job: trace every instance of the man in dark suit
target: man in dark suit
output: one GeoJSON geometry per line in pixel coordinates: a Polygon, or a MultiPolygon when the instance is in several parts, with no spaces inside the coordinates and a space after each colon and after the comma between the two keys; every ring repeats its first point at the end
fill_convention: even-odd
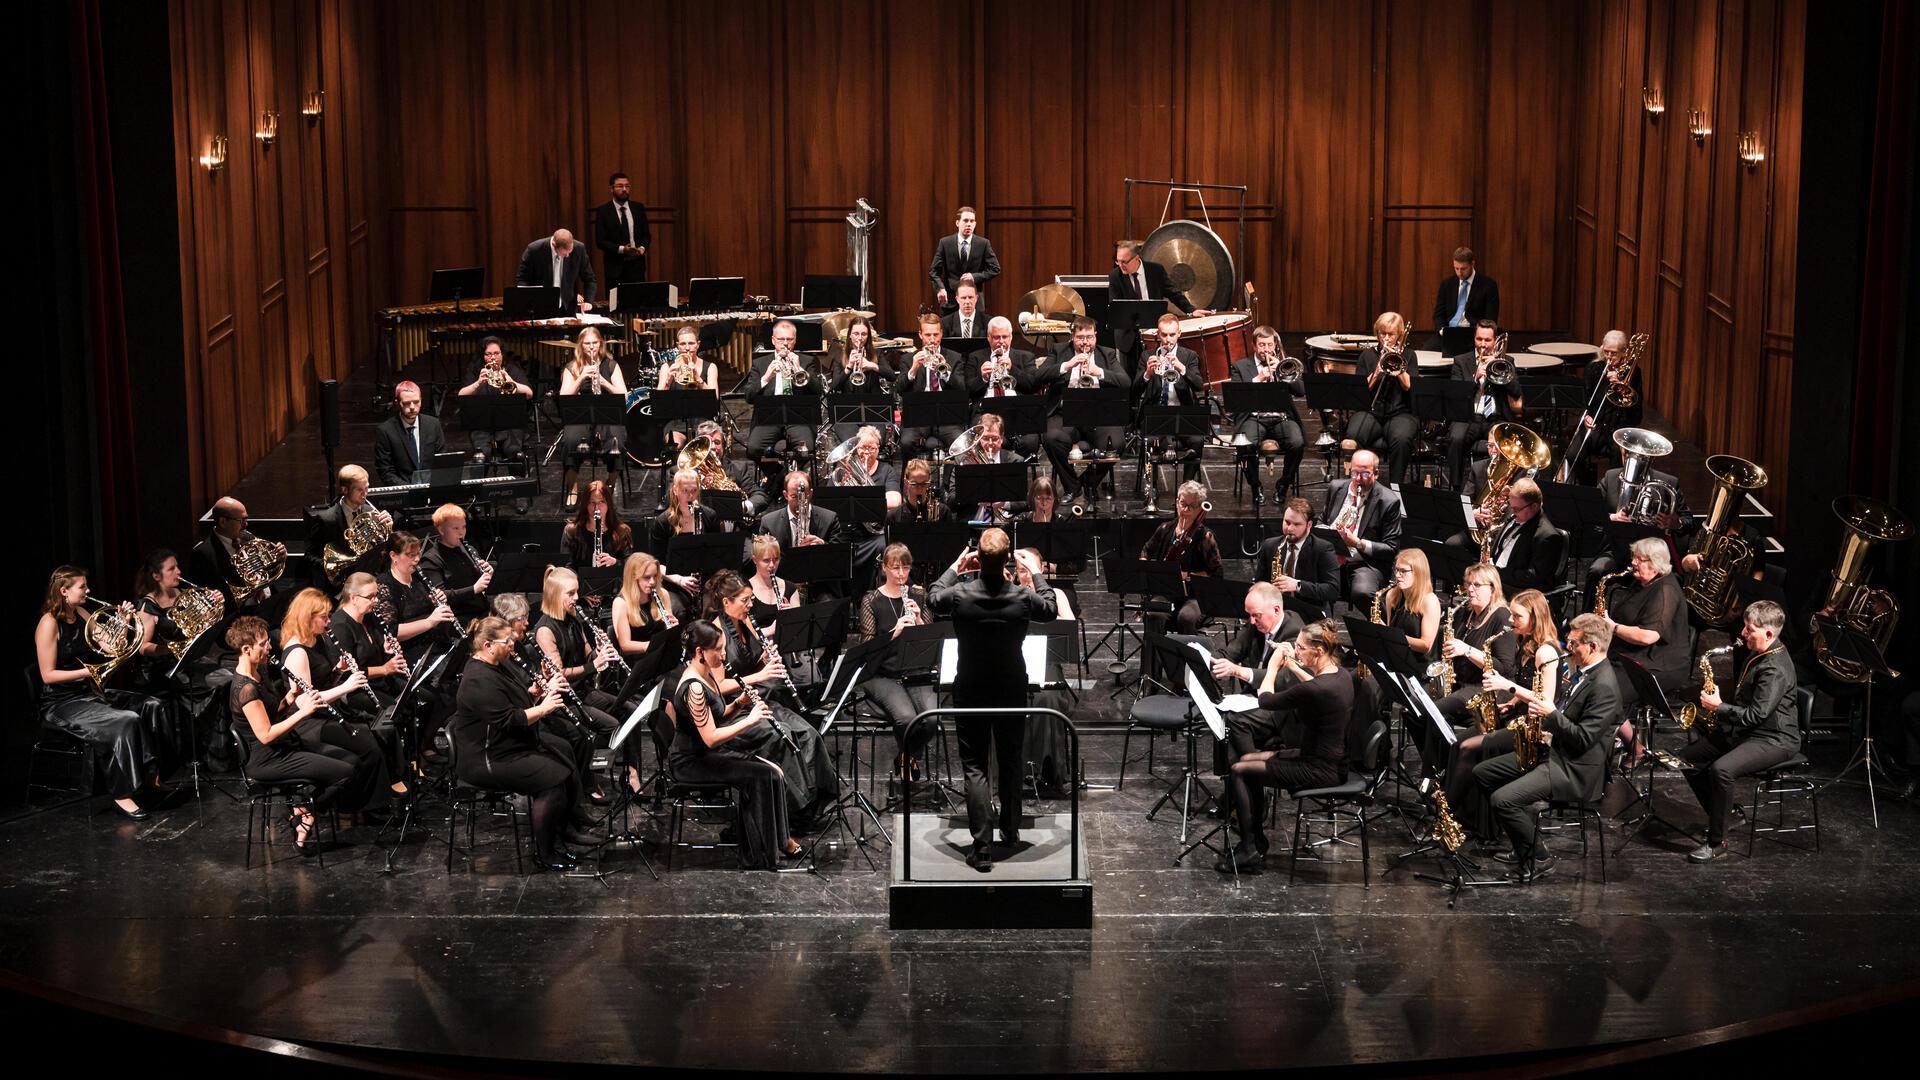
{"type": "MultiPolygon", "coordinates": [[[[1287,609],[1282,592],[1269,581],[1254,581],[1243,603],[1248,618],[1224,651],[1214,658],[1210,669],[1216,679],[1236,679],[1248,693],[1285,688],[1294,681],[1290,673],[1273,665],[1277,645],[1294,640],[1306,624],[1298,613],[1287,609]],[[1275,682],[1268,684],[1267,675],[1274,674],[1275,682]]],[[[1231,761],[1280,742],[1281,717],[1265,709],[1251,712],[1226,714],[1231,761]]]]}
{"type": "Polygon", "coordinates": [[[334,575],[325,574],[324,554],[328,545],[343,553],[352,551],[345,538],[348,524],[355,516],[370,512],[383,520],[390,534],[392,526],[392,516],[368,503],[369,478],[365,469],[358,465],[348,464],[339,468],[336,479],[339,498],[325,507],[307,512],[308,537],[307,554],[313,581],[340,582],[351,572],[379,570],[385,546],[377,543],[334,575]]]}
{"type": "Polygon", "coordinates": [[[929,277],[935,292],[935,300],[944,314],[956,311],[955,292],[962,283],[970,284],[982,292],[986,283],[1001,273],[1001,267],[990,242],[983,236],[976,234],[977,216],[972,207],[963,206],[956,213],[956,233],[939,238],[930,264],[929,277]]]}
{"type": "Polygon", "coordinates": [[[979,307],[979,291],[972,283],[961,283],[952,293],[957,303],[956,309],[942,319],[943,335],[949,339],[975,339],[985,337],[987,333],[988,317],[979,307]]]}
{"type": "MultiPolygon", "coordinates": [[[[1287,399],[1281,411],[1229,417],[1229,423],[1237,430],[1232,443],[1241,460],[1254,505],[1264,503],[1264,496],[1256,451],[1270,440],[1284,453],[1284,464],[1276,488],[1276,499],[1282,499],[1296,479],[1305,446],[1303,429],[1292,401],[1287,399]]],[[[1254,355],[1234,361],[1230,368],[1230,380],[1239,383],[1274,383],[1278,379],[1277,366],[1281,358],[1278,331],[1264,324],[1253,331],[1254,355]]],[[[1279,382],[1289,390],[1289,398],[1305,398],[1303,379],[1279,382]]]]}
{"type": "MultiPolygon", "coordinates": [[[[212,531],[190,549],[187,574],[197,585],[217,589],[225,598],[223,624],[242,614],[266,616],[284,608],[283,600],[290,600],[293,590],[284,590],[284,597],[269,583],[249,591],[234,566],[240,545],[257,538],[247,529],[248,515],[246,507],[237,499],[223,496],[211,509],[212,531]]],[[[227,652],[221,630],[209,635],[210,654],[220,656],[227,652]]],[[[282,559],[286,557],[285,545],[274,544],[282,559]]],[[[269,625],[277,625],[278,619],[272,618],[269,625]]]]}
{"type": "MultiPolygon", "coordinates": [[[[1560,585],[1567,546],[1566,534],[1554,526],[1544,515],[1543,496],[1537,482],[1522,476],[1507,487],[1508,522],[1493,536],[1490,548],[1493,563],[1499,570],[1506,595],[1530,588],[1548,591],[1560,585]]],[[[1462,532],[1448,538],[1445,545],[1470,556],[1481,550],[1469,534],[1462,532]]],[[[1475,527],[1484,528],[1488,517],[1476,507],[1470,520],[1475,527]]],[[[1478,463],[1476,469],[1484,469],[1485,463],[1478,463]]]]}
{"type": "MultiPolygon", "coordinates": [[[[1170,290],[1167,270],[1164,266],[1144,260],[1140,252],[1140,241],[1127,240],[1116,243],[1114,265],[1109,274],[1108,291],[1109,300],[1165,300],[1188,315],[1201,316],[1211,314],[1210,310],[1198,309],[1184,293],[1170,290]]],[[[1114,345],[1119,352],[1129,357],[1137,357],[1139,350],[1138,335],[1131,329],[1115,330],[1114,345]]],[[[1137,375],[1137,369],[1129,369],[1129,376],[1137,375]]]]}
{"type": "Polygon", "coordinates": [[[1125,427],[1111,425],[1084,430],[1066,425],[1061,411],[1062,391],[1071,387],[1077,379],[1089,380],[1096,386],[1126,390],[1130,381],[1115,350],[1097,345],[1097,324],[1083,316],[1075,318],[1070,341],[1056,348],[1034,378],[1036,390],[1048,393],[1051,402],[1049,427],[1041,443],[1053,465],[1053,476],[1065,500],[1084,499],[1089,490],[1097,494],[1099,484],[1111,473],[1125,437],[1125,427]],[[1077,443],[1088,441],[1094,462],[1083,475],[1075,475],[1072,464],[1079,454],[1077,443]]]}
{"type": "Polygon", "coordinates": [[[1590,475],[1587,458],[1597,454],[1610,463],[1620,464],[1619,450],[1611,435],[1621,428],[1642,426],[1645,399],[1640,365],[1636,363],[1629,372],[1624,363],[1629,340],[1624,332],[1613,328],[1602,337],[1597,358],[1586,365],[1583,375],[1586,392],[1584,400],[1592,407],[1592,412],[1583,412],[1580,422],[1585,438],[1578,431],[1574,437],[1583,444],[1575,451],[1581,460],[1571,461],[1571,475],[1581,480],[1590,475]],[[1608,383],[1608,393],[1617,393],[1613,386],[1624,383],[1633,402],[1624,408],[1613,405],[1600,391],[1602,382],[1608,383]]]}
{"type": "Polygon", "coordinates": [[[784,503],[759,517],[758,532],[773,536],[781,543],[783,550],[826,543],[840,539],[840,524],[835,512],[812,503],[810,473],[797,470],[786,475],[784,490],[784,503]],[[802,507],[808,508],[806,515],[799,519],[806,523],[804,533],[795,530],[794,525],[802,507]]]}
{"type": "MultiPolygon", "coordinates": [[[[935,616],[953,619],[959,657],[951,697],[958,708],[1018,708],[1028,705],[1029,691],[1023,648],[1030,622],[1053,622],[1057,610],[1052,588],[1035,572],[1031,589],[1006,579],[1011,544],[1005,530],[994,528],[983,532],[977,552],[964,552],[937,584],[928,601],[935,616]],[[979,577],[963,583],[957,579],[977,568],[979,577]]],[[[972,847],[967,864],[982,872],[990,871],[992,818],[988,774],[989,765],[996,766],[1002,839],[1009,848],[1017,844],[1021,816],[1024,716],[1015,714],[960,718],[956,725],[965,781],[972,847]]]]}
{"type": "Polygon", "coordinates": [[[1468,422],[1454,422],[1449,425],[1447,456],[1449,484],[1457,489],[1462,486],[1468,462],[1484,443],[1492,426],[1499,422],[1520,422],[1524,416],[1524,399],[1517,376],[1504,389],[1487,381],[1488,367],[1499,355],[1497,326],[1489,319],[1475,325],[1472,351],[1452,358],[1451,376],[1453,380],[1475,384],[1477,391],[1473,401],[1475,420],[1468,422]]]}
{"type": "Polygon", "coordinates": [[[1702,692],[1697,701],[1705,720],[1694,728],[1705,733],[1677,754],[1690,766],[1683,774],[1709,817],[1704,842],[1687,856],[1694,862],[1708,862],[1726,854],[1726,820],[1734,779],[1782,764],[1799,751],[1803,734],[1799,729],[1797,673],[1780,636],[1785,626],[1785,611],[1773,601],[1761,600],[1747,605],[1738,637],[1745,652],[1735,651],[1736,686],[1728,697],[1702,692]]]}
{"type": "MultiPolygon", "coordinates": [[[[1687,550],[1688,542],[1684,536],[1694,519],[1675,474],[1649,468],[1646,474],[1649,482],[1659,482],[1668,485],[1674,493],[1673,510],[1659,514],[1658,526],[1666,534],[1669,544],[1677,551],[1687,550]]],[[[1610,545],[1605,544],[1605,536],[1597,527],[1589,530],[1588,550],[1606,549],[1589,563],[1589,580],[1615,572],[1627,563],[1627,541],[1617,539],[1610,545]]],[[[1618,509],[1623,501],[1623,469],[1611,468],[1601,477],[1598,487],[1605,504],[1616,509],[1609,516],[1612,521],[1626,522],[1632,519],[1618,509]]]]}
{"type": "MultiPolygon", "coordinates": [[[[757,352],[744,383],[744,395],[750,405],[764,398],[792,395],[807,397],[817,403],[822,391],[821,380],[812,376],[805,358],[796,351],[797,329],[791,321],[783,319],[774,324],[769,334],[770,350],[757,352]]],[[[807,459],[813,451],[814,428],[811,423],[785,425],[757,424],[749,428],[744,447],[749,458],[758,463],[784,439],[790,456],[807,459]]],[[[769,472],[770,480],[778,477],[779,472],[769,472]]]]}
{"type": "MultiPolygon", "coordinates": [[[[965,389],[964,361],[958,353],[943,347],[944,332],[940,318],[928,310],[920,316],[918,335],[920,346],[897,377],[896,390],[900,394],[938,392],[956,386],[965,389]]],[[[899,445],[903,458],[932,457],[950,445],[965,430],[960,425],[919,425],[900,428],[899,445]]]]}
{"type": "Polygon", "coordinates": [[[1356,450],[1349,459],[1349,479],[1330,484],[1320,523],[1333,529],[1345,546],[1343,572],[1349,603],[1361,610],[1369,607],[1374,593],[1387,581],[1400,544],[1403,510],[1399,495],[1379,481],[1379,459],[1371,450],[1356,450]]]}
{"type": "Polygon", "coordinates": [[[1476,782],[1491,795],[1492,810],[1514,846],[1510,856],[1499,856],[1516,867],[1510,878],[1522,884],[1543,877],[1552,870],[1553,857],[1538,850],[1536,804],[1546,800],[1587,803],[1601,797],[1605,774],[1605,759],[1622,718],[1621,693],[1607,655],[1612,633],[1605,619],[1588,612],[1574,618],[1567,635],[1568,654],[1575,671],[1560,703],[1549,710],[1536,703],[1529,706],[1529,714],[1538,720],[1548,743],[1545,764],[1524,772],[1512,752],[1480,762],[1472,771],[1476,782]]]}
{"type": "MultiPolygon", "coordinates": [[[[1013,328],[1010,319],[996,316],[986,322],[987,348],[972,353],[964,362],[963,372],[969,395],[974,399],[977,417],[981,412],[992,411],[995,399],[1010,396],[1031,396],[1035,390],[1036,367],[1034,353],[1013,347],[1013,328]],[[993,375],[1003,361],[1006,367],[1008,378],[996,383],[993,375]]],[[[1034,433],[1010,438],[1006,441],[1020,454],[1030,456],[1038,452],[1041,437],[1034,433]]]]}
{"type": "Polygon", "coordinates": [[[597,295],[597,280],[588,253],[577,243],[569,229],[559,229],[550,237],[533,241],[524,251],[516,271],[515,284],[519,286],[555,286],[559,288],[563,307],[568,306],[568,298],[574,298],[580,311],[590,310],[597,295]]]}
{"type": "Polygon", "coordinates": [[[1312,510],[1309,502],[1300,496],[1286,499],[1283,510],[1281,534],[1264,541],[1252,559],[1253,578],[1272,582],[1285,597],[1288,607],[1307,623],[1331,616],[1333,603],[1340,597],[1340,567],[1338,553],[1334,546],[1312,532],[1312,510]]]}
{"type": "MultiPolygon", "coordinates": [[[[1155,350],[1145,358],[1139,377],[1134,380],[1132,400],[1137,415],[1144,416],[1144,408],[1150,406],[1189,406],[1208,402],[1203,369],[1199,356],[1193,350],[1179,346],[1180,333],[1179,318],[1169,313],[1160,317],[1157,326],[1158,339],[1155,350]]],[[[1182,482],[1198,479],[1204,437],[1198,435],[1155,436],[1142,441],[1142,454],[1158,452],[1167,444],[1176,444],[1182,465],[1182,482]]]]}
{"type": "Polygon", "coordinates": [[[417,471],[431,467],[434,456],[445,449],[444,431],[437,418],[422,413],[422,392],[413,381],[401,381],[395,387],[396,414],[384,421],[377,430],[374,451],[375,473],[383,487],[412,482],[417,471]]]}
{"type": "Polygon", "coordinates": [[[1500,304],[1497,283],[1489,277],[1477,273],[1476,254],[1469,248],[1461,247],[1455,250],[1452,257],[1453,274],[1440,284],[1433,314],[1433,324],[1439,337],[1439,349],[1448,356],[1468,351],[1473,325],[1482,320],[1498,321],[1500,304]]]}
{"type": "Polygon", "coordinates": [[[595,210],[595,242],[603,254],[604,276],[610,289],[624,280],[644,280],[647,270],[647,251],[652,243],[645,205],[630,200],[631,181],[625,172],[615,172],[609,179],[611,198],[595,210]]]}

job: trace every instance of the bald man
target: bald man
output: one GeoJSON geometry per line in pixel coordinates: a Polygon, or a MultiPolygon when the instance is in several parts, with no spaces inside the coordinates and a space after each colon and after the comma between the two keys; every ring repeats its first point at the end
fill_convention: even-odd
{"type": "Polygon", "coordinates": [[[516,286],[558,286],[562,297],[573,297],[582,311],[590,309],[597,294],[597,281],[590,258],[583,245],[577,244],[570,230],[561,228],[550,237],[538,239],[527,246],[520,260],[515,280],[516,286]]]}
{"type": "MultiPolygon", "coordinates": [[[[231,497],[223,497],[211,509],[212,532],[193,547],[189,557],[189,576],[196,584],[218,589],[226,596],[228,613],[232,614],[236,608],[258,609],[266,605],[274,594],[273,586],[265,585],[248,593],[233,567],[239,545],[255,537],[248,529],[248,511],[243,503],[231,497]]],[[[276,545],[284,558],[285,546],[276,545]]]]}

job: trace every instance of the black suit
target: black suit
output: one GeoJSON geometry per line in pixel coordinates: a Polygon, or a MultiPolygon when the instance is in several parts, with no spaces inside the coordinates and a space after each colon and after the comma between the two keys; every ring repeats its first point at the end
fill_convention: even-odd
{"type": "MultiPolygon", "coordinates": [[[[958,425],[939,425],[931,427],[922,426],[902,426],[899,432],[899,445],[903,460],[915,457],[932,457],[936,450],[945,448],[961,435],[964,428],[958,425]]],[[[900,394],[929,392],[930,387],[930,365],[923,364],[916,371],[911,358],[920,351],[918,347],[900,361],[895,389],[900,394]]],[[[959,353],[943,347],[940,352],[948,368],[946,375],[939,378],[938,390],[946,390],[957,387],[964,391],[967,387],[963,368],[964,362],[959,353]]]]}
{"type": "MultiPolygon", "coordinates": [[[[1422,422],[1412,412],[1412,383],[1421,377],[1415,353],[1410,347],[1403,356],[1409,386],[1402,388],[1398,376],[1383,374],[1370,391],[1371,408],[1368,412],[1353,414],[1344,433],[1359,446],[1383,452],[1381,480],[1398,484],[1407,482],[1406,472],[1422,422]]],[[[1370,346],[1359,354],[1356,361],[1357,372],[1363,379],[1372,374],[1380,364],[1380,351],[1370,346]]]]}
{"type": "MultiPolygon", "coordinates": [[[[1503,588],[1508,596],[1525,589],[1551,590],[1562,583],[1567,546],[1566,534],[1554,526],[1543,511],[1525,523],[1514,524],[1510,521],[1494,537],[1492,551],[1494,563],[1500,572],[1503,588]]],[[[1479,551],[1470,534],[1463,531],[1446,539],[1446,545],[1466,555],[1479,551]]],[[[1476,465],[1476,469],[1484,469],[1482,463],[1476,465]]]]}
{"type": "Polygon", "coordinates": [[[983,292],[986,284],[1001,273],[1001,266],[989,240],[976,232],[968,241],[966,257],[962,259],[958,234],[943,236],[937,241],[929,269],[929,279],[936,294],[941,290],[948,292],[948,301],[942,306],[943,313],[950,313],[958,309],[953,297],[964,274],[972,274],[975,288],[983,292]]]}
{"type": "Polygon", "coordinates": [[[1440,348],[1449,355],[1467,350],[1471,343],[1474,324],[1483,319],[1498,320],[1500,305],[1498,286],[1493,279],[1476,271],[1470,280],[1464,318],[1465,326],[1449,327],[1458,304],[1459,278],[1451,275],[1440,284],[1437,294],[1432,323],[1441,339],[1440,348]]]}
{"type": "MultiPolygon", "coordinates": [[[[1019,707],[1029,704],[1029,688],[1022,648],[1031,622],[1053,622],[1057,612],[1053,590],[1038,576],[1032,589],[1001,580],[974,580],[934,590],[929,602],[934,615],[952,619],[958,644],[958,662],[952,692],[953,703],[960,708],[1019,707]]],[[[991,842],[991,805],[987,771],[991,760],[996,764],[1001,830],[1011,840],[1021,821],[1023,716],[960,717],[956,725],[967,794],[969,826],[976,850],[991,842]]]]}
{"type": "MultiPolygon", "coordinates": [[[[789,507],[784,503],[760,516],[758,532],[774,536],[781,544],[783,550],[791,550],[798,545],[792,529],[792,515],[789,507]]],[[[810,525],[810,534],[829,542],[840,540],[840,526],[836,513],[814,503],[807,519],[810,525]]]]}
{"type": "MultiPolygon", "coordinates": [[[[1299,586],[1297,591],[1287,595],[1285,602],[1288,613],[1298,612],[1304,620],[1312,621],[1331,616],[1333,603],[1340,597],[1340,565],[1337,547],[1309,531],[1294,557],[1294,576],[1299,586]]],[[[1274,560],[1286,542],[1284,536],[1273,536],[1264,541],[1253,557],[1252,572],[1255,580],[1272,581],[1274,560]]]]}
{"type": "MultiPolygon", "coordinates": [[[[1247,484],[1256,495],[1260,492],[1259,462],[1256,452],[1261,442],[1270,439],[1276,442],[1285,455],[1282,473],[1276,487],[1276,498],[1282,498],[1295,479],[1305,448],[1304,432],[1291,399],[1306,396],[1302,381],[1276,384],[1289,388],[1289,396],[1280,412],[1267,414],[1235,415],[1228,419],[1245,442],[1235,451],[1241,456],[1247,484]]],[[[1253,357],[1242,357],[1230,366],[1230,381],[1237,383],[1254,383],[1259,372],[1259,362],[1253,357]]]]}
{"type": "MultiPolygon", "coordinates": [[[[596,245],[603,254],[604,275],[610,289],[618,284],[629,266],[643,279],[647,268],[646,254],[620,255],[620,247],[629,245],[627,226],[622,222],[614,201],[610,200],[595,209],[595,231],[596,245]]],[[[651,248],[651,237],[645,205],[630,199],[626,205],[631,223],[632,235],[631,246],[651,248]]]]}
{"type": "MultiPolygon", "coordinates": [[[[1108,451],[1118,454],[1125,440],[1126,428],[1119,426],[1101,426],[1088,431],[1066,425],[1060,411],[1061,394],[1069,384],[1063,365],[1075,356],[1073,345],[1069,342],[1056,347],[1034,376],[1035,389],[1047,393],[1053,405],[1051,418],[1042,445],[1053,466],[1053,476],[1063,498],[1071,499],[1083,490],[1097,492],[1098,486],[1114,469],[1111,462],[1094,462],[1082,476],[1072,470],[1070,455],[1076,443],[1087,440],[1095,456],[1108,451]]],[[[1110,347],[1094,346],[1095,363],[1103,370],[1100,387],[1126,390],[1131,383],[1116,351],[1110,347]]]]}
{"type": "MultiPolygon", "coordinates": [[[[1207,396],[1201,360],[1193,350],[1176,346],[1174,356],[1184,368],[1182,375],[1146,376],[1146,367],[1152,356],[1143,358],[1139,372],[1134,379],[1131,397],[1137,413],[1144,417],[1144,407],[1165,406],[1170,387],[1176,404],[1183,406],[1206,404],[1207,396]]],[[[1182,480],[1193,480],[1199,477],[1200,456],[1205,440],[1203,436],[1182,435],[1178,436],[1161,436],[1141,441],[1143,455],[1149,448],[1147,443],[1164,441],[1177,443],[1182,461],[1182,480]]]]}
{"type": "MultiPolygon", "coordinates": [[[[1388,583],[1394,558],[1400,546],[1404,508],[1398,494],[1377,479],[1362,501],[1359,526],[1356,531],[1363,545],[1358,552],[1335,552],[1346,557],[1345,569],[1349,600],[1355,607],[1365,608],[1370,605],[1373,593],[1388,583]]],[[[1340,516],[1350,497],[1351,480],[1340,480],[1329,485],[1326,504],[1319,523],[1330,526],[1340,516]]]]}
{"type": "MultiPolygon", "coordinates": [[[[980,369],[991,357],[991,349],[981,349],[966,357],[963,373],[968,391],[976,406],[976,416],[984,412],[996,412],[986,379],[981,376],[980,369]]],[[[1012,395],[1030,395],[1035,392],[1036,363],[1034,354],[1027,350],[1009,349],[1008,354],[1012,379],[1012,395]]],[[[1017,436],[1009,435],[1005,442],[1021,454],[1030,456],[1038,452],[1040,444],[1040,434],[1033,433],[1017,436]]]]}
{"type": "Polygon", "coordinates": [[[1545,800],[1589,803],[1601,796],[1605,773],[1605,758],[1611,747],[1612,735],[1622,721],[1621,693],[1612,667],[1603,656],[1564,696],[1565,700],[1540,723],[1543,731],[1552,734],[1545,765],[1522,774],[1516,756],[1508,752],[1475,765],[1473,775],[1482,789],[1491,792],[1491,802],[1495,815],[1513,843],[1515,853],[1524,861],[1533,857],[1536,844],[1537,820],[1532,805],[1545,800]]]}
{"type": "MultiPolygon", "coordinates": [[[[1457,489],[1462,485],[1467,463],[1471,460],[1485,457],[1484,442],[1492,424],[1503,421],[1518,422],[1523,419],[1524,401],[1517,378],[1504,389],[1488,384],[1483,387],[1484,393],[1475,399],[1476,419],[1470,422],[1452,422],[1449,426],[1447,457],[1449,482],[1457,489]]],[[[1478,363],[1477,354],[1469,352],[1452,357],[1451,379],[1474,384],[1478,363]]]]}
{"type": "Polygon", "coordinates": [[[948,339],[966,338],[971,339],[985,339],[987,331],[987,324],[991,316],[977,305],[975,312],[971,319],[971,325],[963,332],[961,314],[956,310],[946,315],[942,320],[943,336],[948,339]]]}
{"type": "MultiPolygon", "coordinates": [[[[1110,301],[1133,300],[1166,300],[1184,313],[1192,313],[1196,307],[1184,294],[1169,290],[1167,269],[1163,266],[1143,258],[1141,269],[1146,279],[1146,293],[1142,294],[1136,277],[1122,272],[1117,264],[1109,270],[1108,297],[1110,301]]],[[[1137,333],[1131,329],[1115,329],[1114,334],[1114,346],[1129,357],[1138,356],[1140,345],[1137,333]]]]}
{"type": "Polygon", "coordinates": [[[1712,727],[1678,755],[1695,767],[1683,773],[1707,813],[1706,841],[1711,844],[1723,841],[1733,779],[1783,763],[1799,751],[1802,735],[1799,729],[1797,674],[1785,648],[1777,646],[1770,652],[1756,656],[1742,649],[1736,653],[1737,684],[1711,716],[1712,727]]]}
{"type": "MultiPolygon", "coordinates": [[[[784,425],[751,425],[744,443],[744,450],[750,459],[757,461],[766,456],[781,439],[786,440],[789,454],[799,455],[803,448],[810,452],[815,428],[814,424],[790,424],[784,425]]],[[[750,404],[765,398],[775,398],[778,379],[763,382],[776,355],[770,350],[756,352],[744,385],[744,396],[750,404]]],[[[806,355],[795,352],[792,356],[794,360],[806,367],[811,376],[804,385],[796,383],[789,386],[788,395],[806,397],[814,402],[817,409],[822,389],[822,378],[811,374],[812,366],[806,355]]]]}
{"type": "MultiPolygon", "coordinates": [[[[1288,609],[1271,635],[1262,635],[1250,620],[1245,621],[1219,656],[1225,660],[1251,668],[1253,677],[1249,685],[1239,688],[1242,692],[1256,695],[1262,683],[1275,645],[1293,642],[1305,625],[1300,615],[1288,609]]],[[[1227,763],[1258,750],[1274,748],[1286,742],[1285,726],[1292,718],[1292,710],[1281,712],[1262,708],[1247,712],[1223,714],[1229,731],[1225,748],[1230,752],[1224,761],[1217,758],[1223,772],[1227,763]]],[[[1283,690],[1294,683],[1294,676],[1284,666],[1277,674],[1273,690],[1283,690]]]]}
{"type": "Polygon", "coordinates": [[[416,470],[430,467],[434,456],[445,449],[444,431],[438,419],[423,412],[417,417],[418,431],[418,455],[399,416],[389,416],[377,429],[374,450],[374,476],[376,485],[387,486],[410,483],[416,470]]]}
{"type": "MultiPolygon", "coordinates": [[[[575,243],[563,260],[559,284],[562,310],[571,312],[577,308],[575,295],[590,303],[597,298],[597,281],[590,258],[583,244],[575,243]]],[[[516,272],[515,284],[519,286],[553,286],[553,250],[551,237],[534,241],[524,250],[516,272]]]]}

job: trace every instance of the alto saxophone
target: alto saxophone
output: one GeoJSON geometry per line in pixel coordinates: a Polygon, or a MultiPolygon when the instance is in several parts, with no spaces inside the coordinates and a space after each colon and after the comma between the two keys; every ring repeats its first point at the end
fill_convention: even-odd
{"type": "Polygon", "coordinates": [[[1442,635],[1439,645],[1439,659],[1429,665],[1428,678],[1439,678],[1441,688],[1440,697],[1450,696],[1456,688],[1456,676],[1453,660],[1446,657],[1445,652],[1446,645],[1454,639],[1453,628],[1454,618],[1462,607],[1470,601],[1464,597],[1455,602],[1443,615],[1442,628],[1442,635]]]}
{"type": "Polygon", "coordinates": [[[1608,605],[1607,592],[1609,585],[1613,580],[1626,576],[1631,573],[1631,569],[1620,571],[1602,576],[1596,588],[1594,604],[1592,613],[1602,617],[1606,615],[1608,605]]]}
{"type": "MultiPolygon", "coordinates": [[[[1683,730],[1692,730],[1697,722],[1702,732],[1710,735],[1714,730],[1716,713],[1700,710],[1694,702],[1689,702],[1681,707],[1677,718],[1683,730]]],[[[1728,645],[1708,650],[1702,654],[1698,661],[1701,678],[1701,694],[1718,694],[1718,689],[1712,667],[1712,659],[1717,655],[1731,653],[1734,646],[1728,645]]]]}

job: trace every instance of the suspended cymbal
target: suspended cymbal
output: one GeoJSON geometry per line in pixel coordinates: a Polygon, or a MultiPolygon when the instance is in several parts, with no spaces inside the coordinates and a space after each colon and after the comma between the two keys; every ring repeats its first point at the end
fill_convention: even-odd
{"type": "Polygon", "coordinates": [[[1015,308],[1017,312],[1024,313],[1026,320],[1020,323],[1023,335],[1031,344],[1040,345],[1045,343],[1042,339],[1054,334],[1070,332],[1072,317],[1085,315],[1087,310],[1084,298],[1072,287],[1055,282],[1046,284],[1026,294],[1015,308]],[[1027,324],[1034,321],[1031,314],[1037,310],[1040,314],[1041,322],[1038,330],[1027,324]]]}
{"type": "Polygon", "coordinates": [[[1194,307],[1216,310],[1232,307],[1236,277],[1231,256],[1218,234],[1200,222],[1183,219],[1168,222],[1153,231],[1145,241],[1141,256],[1162,266],[1168,271],[1168,290],[1184,294],[1194,307]]]}
{"type": "Polygon", "coordinates": [[[567,339],[540,339],[537,344],[570,350],[575,349],[575,342],[567,339]]]}

